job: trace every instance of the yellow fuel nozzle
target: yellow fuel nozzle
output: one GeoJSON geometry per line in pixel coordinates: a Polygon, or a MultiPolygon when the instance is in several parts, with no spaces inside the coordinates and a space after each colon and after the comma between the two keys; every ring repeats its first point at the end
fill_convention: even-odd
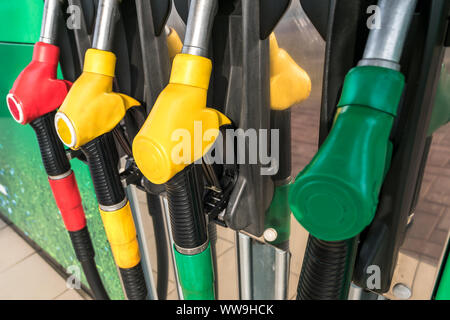
{"type": "Polygon", "coordinates": [[[167,36],[167,43],[168,47],[169,57],[171,61],[174,59],[177,54],[181,53],[183,44],[182,43],[180,38],[178,34],[174,28],[169,28],[169,32],[167,36]]]}
{"type": "Polygon", "coordinates": [[[73,149],[77,149],[85,144],[102,135],[111,131],[121,120],[129,108],[140,105],[138,101],[124,94],[116,93],[112,91],[116,60],[115,55],[111,52],[94,49],[90,49],[86,52],[84,68],[82,75],[76,80],[55,117],[55,124],[57,132],[61,140],[69,147],[73,149]]]}
{"type": "Polygon", "coordinates": [[[207,93],[212,67],[211,61],[203,57],[186,54],[178,54],[174,60],[169,83],[159,96],[148,118],[134,140],[133,145],[133,155],[138,166],[147,179],[156,184],[162,184],[168,181],[177,173],[181,171],[188,165],[201,158],[211,147],[219,133],[219,126],[232,123],[225,116],[216,110],[206,107],[207,93]]]}
{"type": "Polygon", "coordinates": [[[271,109],[276,110],[283,110],[287,109],[293,105],[302,101],[309,97],[311,90],[311,81],[309,76],[306,71],[301,68],[284,49],[279,48],[275,35],[273,32],[270,36],[270,82],[271,104],[271,109]]]}

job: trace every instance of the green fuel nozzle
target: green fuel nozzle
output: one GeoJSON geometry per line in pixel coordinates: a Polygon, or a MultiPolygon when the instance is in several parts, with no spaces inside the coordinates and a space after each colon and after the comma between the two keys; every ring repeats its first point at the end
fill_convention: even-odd
{"type": "Polygon", "coordinates": [[[386,68],[370,66],[360,66],[351,70],[346,77],[334,124],[329,135],[312,161],[297,177],[290,191],[290,207],[297,220],[313,235],[321,240],[334,241],[348,239],[358,234],[372,221],[378,202],[378,197],[390,155],[390,144],[389,137],[404,86],[404,77],[400,72],[386,68]]]}
{"type": "Polygon", "coordinates": [[[333,126],[327,138],[311,162],[297,177],[290,190],[289,201],[292,212],[301,225],[314,236],[322,240],[331,241],[339,241],[354,237],[370,224],[375,214],[380,190],[389,165],[392,148],[389,139],[404,86],[404,77],[399,71],[399,62],[403,45],[417,1],[413,0],[388,1],[380,0],[379,5],[384,15],[382,28],[371,30],[363,57],[358,66],[350,70],[345,79],[333,126]]]}

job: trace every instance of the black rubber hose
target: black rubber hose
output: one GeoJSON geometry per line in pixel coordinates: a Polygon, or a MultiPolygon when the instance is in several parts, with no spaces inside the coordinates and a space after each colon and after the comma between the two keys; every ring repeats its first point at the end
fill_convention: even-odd
{"type": "MultiPolygon", "coordinates": [[[[56,111],[47,114],[35,120],[30,124],[34,130],[36,134],[43,164],[48,176],[57,176],[68,172],[71,168],[70,163],[66,155],[64,147],[62,143],[58,138],[54,124],[54,119],[56,111]]],[[[69,232],[73,247],[77,257],[81,264],[88,283],[92,291],[95,298],[101,300],[108,300],[109,298],[104,287],[97,269],[95,261],[95,253],[87,226],[76,232],[69,232]]]]}
{"type": "Polygon", "coordinates": [[[144,275],[142,268],[141,263],[138,263],[137,265],[131,268],[124,269],[119,267],[127,298],[130,300],[145,300],[147,297],[147,290],[144,275]]]}
{"type": "Polygon", "coordinates": [[[298,285],[297,296],[297,300],[343,300],[347,299],[356,256],[357,238],[355,238],[343,241],[331,242],[321,240],[310,235],[308,241],[303,262],[302,269],[298,285]]]}
{"type": "Polygon", "coordinates": [[[155,242],[157,257],[157,292],[159,300],[166,300],[167,298],[169,271],[168,241],[166,235],[166,229],[164,219],[164,215],[161,206],[159,195],[147,193],[147,205],[149,213],[152,218],[155,237],[155,242]]]}
{"type": "Polygon", "coordinates": [[[110,206],[118,204],[125,199],[125,192],[120,179],[117,166],[118,162],[118,155],[112,134],[113,133],[108,133],[99,137],[84,145],[81,149],[85,154],[87,159],[97,198],[99,204],[105,206],[110,206]]]}
{"type": "Polygon", "coordinates": [[[195,248],[204,244],[207,240],[206,220],[203,211],[201,185],[201,167],[191,164],[166,183],[167,196],[171,221],[171,225],[174,243],[179,247],[189,249],[195,248]]]}
{"type": "Polygon", "coordinates": [[[97,269],[95,261],[95,253],[90,236],[88,229],[85,227],[78,231],[73,232],[69,232],[73,247],[76,254],[77,258],[80,262],[83,270],[94,296],[98,300],[109,300],[108,295],[104,287],[97,269]]]}
{"type": "Polygon", "coordinates": [[[41,154],[41,156],[45,170],[48,176],[56,176],[64,174],[70,170],[70,163],[66,155],[64,147],[62,143],[58,138],[54,124],[54,119],[56,111],[47,114],[37,119],[30,123],[36,134],[41,154]]]}

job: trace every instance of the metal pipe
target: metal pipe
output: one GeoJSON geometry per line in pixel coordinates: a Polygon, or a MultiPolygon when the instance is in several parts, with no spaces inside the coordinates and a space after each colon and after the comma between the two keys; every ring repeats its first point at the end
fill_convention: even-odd
{"type": "Polygon", "coordinates": [[[184,42],[182,53],[206,57],[208,56],[208,51],[214,19],[218,9],[218,0],[191,0],[190,5],[184,42]]]}
{"type": "Polygon", "coordinates": [[[240,300],[253,300],[252,287],[253,289],[252,280],[252,243],[251,245],[252,239],[248,236],[239,232],[236,232],[236,238],[238,261],[239,287],[240,300]]]}
{"type": "Polygon", "coordinates": [[[352,283],[349,290],[348,299],[346,300],[362,300],[363,290],[362,288],[352,283]]]}
{"type": "Polygon", "coordinates": [[[381,20],[381,27],[373,29],[370,31],[363,58],[358,65],[372,65],[385,67],[397,70],[399,69],[399,64],[406,38],[416,6],[417,0],[379,0],[378,5],[380,11],[379,15],[381,20]]]}
{"type": "Polygon", "coordinates": [[[114,36],[114,32],[115,26],[119,16],[118,5],[119,7],[119,0],[101,0],[98,7],[92,46],[93,48],[105,51],[112,51],[113,40],[114,36]]]}
{"type": "Polygon", "coordinates": [[[288,292],[288,285],[290,257],[290,252],[276,248],[275,249],[275,272],[274,295],[274,300],[286,300],[288,292]]]}
{"type": "Polygon", "coordinates": [[[58,29],[58,20],[60,13],[60,0],[46,0],[44,6],[43,16],[40,37],[39,41],[45,43],[55,45],[56,41],[58,29]]]}

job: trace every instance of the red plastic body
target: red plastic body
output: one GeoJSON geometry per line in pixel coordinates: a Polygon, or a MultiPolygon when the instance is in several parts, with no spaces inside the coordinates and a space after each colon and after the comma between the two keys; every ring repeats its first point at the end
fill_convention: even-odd
{"type": "Polygon", "coordinates": [[[86,226],[86,220],[81,198],[74,173],[72,172],[68,177],[56,180],[48,179],[57,205],[61,213],[65,226],[68,231],[78,231],[86,226]]]}
{"type": "Polygon", "coordinates": [[[31,63],[20,73],[7,97],[7,104],[13,118],[18,122],[22,124],[27,124],[40,117],[48,113],[57,109],[63,102],[71,86],[70,81],[60,80],[56,79],[59,59],[59,47],[41,42],[37,42],[34,47],[33,57],[31,63]]]}

